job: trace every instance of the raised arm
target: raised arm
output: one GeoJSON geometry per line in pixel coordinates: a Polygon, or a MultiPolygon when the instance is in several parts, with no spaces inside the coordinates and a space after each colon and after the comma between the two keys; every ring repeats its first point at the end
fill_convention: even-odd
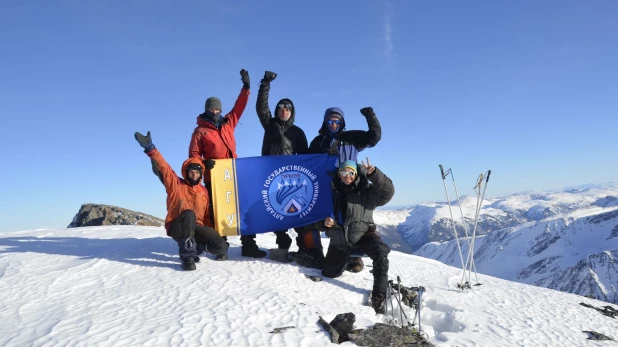
{"type": "Polygon", "coordinates": [[[350,142],[360,151],[364,149],[374,147],[381,140],[381,126],[377,117],[374,112],[372,107],[366,107],[360,110],[362,115],[365,116],[368,126],[368,131],[354,130],[348,131],[345,133],[346,137],[343,141],[350,142]]]}
{"type": "Polygon", "coordinates": [[[168,194],[172,191],[178,183],[178,177],[173,170],[165,160],[158,150],[157,150],[152,142],[150,132],[145,136],[138,132],[133,135],[143,149],[144,147],[144,152],[153,160],[156,162],[157,167],[161,180],[165,187],[168,194]]]}
{"type": "Polygon", "coordinates": [[[250,93],[250,79],[247,71],[243,69],[240,72],[243,86],[239,95],[232,110],[225,116],[229,119],[229,123],[232,127],[236,127],[246,107],[250,93]]]}
{"type": "Polygon", "coordinates": [[[269,107],[268,100],[269,96],[270,84],[277,76],[275,72],[266,71],[264,77],[261,82],[258,93],[256,105],[256,112],[262,126],[266,130],[270,123],[273,118],[269,107]]]}

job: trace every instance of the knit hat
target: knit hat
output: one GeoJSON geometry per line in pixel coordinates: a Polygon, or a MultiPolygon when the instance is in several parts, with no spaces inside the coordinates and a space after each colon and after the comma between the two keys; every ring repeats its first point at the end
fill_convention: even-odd
{"type": "Polygon", "coordinates": [[[346,168],[351,168],[356,175],[357,175],[357,165],[354,161],[350,160],[345,160],[347,161],[342,162],[339,167],[339,171],[341,171],[346,168]]]}
{"type": "Polygon", "coordinates": [[[205,109],[206,111],[210,109],[217,109],[221,111],[222,111],[222,104],[219,98],[215,97],[210,97],[206,100],[205,105],[205,109]]]}

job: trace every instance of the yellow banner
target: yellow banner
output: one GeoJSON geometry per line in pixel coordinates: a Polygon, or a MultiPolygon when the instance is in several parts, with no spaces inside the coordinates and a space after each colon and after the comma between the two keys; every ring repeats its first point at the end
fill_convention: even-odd
{"type": "Polygon", "coordinates": [[[211,180],[213,201],[211,203],[214,210],[214,228],[223,236],[236,236],[240,235],[240,225],[238,221],[239,212],[238,195],[236,176],[235,163],[234,159],[217,159],[215,165],[211,171],[211,180]]]}

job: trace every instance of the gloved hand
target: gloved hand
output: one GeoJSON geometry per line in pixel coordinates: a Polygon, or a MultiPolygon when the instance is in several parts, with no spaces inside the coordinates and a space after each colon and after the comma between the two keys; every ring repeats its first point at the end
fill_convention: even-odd
{"type": "Polygon", "coordinates": [[[375,114],[372,107],[365,107],[360,110],[361,114],[366,117],[373,116],[375,116],[375,114]]]}
{"type": "Polygon", "coordinates": [[[153,143],[152,142],[150,131],[149,130],[146,136],[145,136],[138,132],[135,132],[134,136],[142,148],[144,148],[144,152],[148,152],[153,150],[155,147],[153,143]]]}
{"type": "Polygon", "coordinates": [[[247,70],[243,69],[242,68],[240,72],[241,78],[242,83],[243,81],[243,88],[245,89],[249,89],[250,87],[250,78],[247,70]]]}
{"type": "Polygon", "coordinates": [[[263,81],[269,83],[276,79],[277,75],[276,73],[269,71],[265,71],[265,72],[264,76],[263,81]]]}
{"type": "Polygon", "coordinates": [[[212,170],[215,165],[215,160],[211,159],[205,159],[202,161],[207,170],[212,170]]]}
{"type": "Polygon", "coordinates": [[[335,140],[331,146],[327,151],[328,154],[332,156],[337,156],[339,153],[338,147],[340,142],[337,140],[335,140]]]}

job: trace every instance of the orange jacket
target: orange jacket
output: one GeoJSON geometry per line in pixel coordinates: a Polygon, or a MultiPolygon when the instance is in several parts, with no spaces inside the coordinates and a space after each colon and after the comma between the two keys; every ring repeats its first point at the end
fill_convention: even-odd
{"type": "MultiPolygon", "coordinates": [[[[189,147],[189,158],[222,159],[237,158],[234,131],[246,107],[250,93],[248,89],[243,88],[240,93],[233,108],[221,121],[219,129],[211,122],[198,116],[197,121],[198,126],[194,130],[189,147]]],[[[206,182],[210,182],[210,172],[208,169],[204,174],[206,182]]]]}
{"type": "Polygon", "coordinates": [[[206,171],[201,160],[194,158],[187,159],[182,166],[182,181],[164,159],[160,152],[156,148],[146,154],[151,158],[155,160],[159,167],[167,194],[167,215],[165,221],[165,227],[167,232],[171,223],[185,210],[194,210],[196,217],[196,225],[202,225],[213,226],[209,217],[209,195],[207,190],[201,183],[191,187],[185,180],[185,170],[188,165],[194,163],[202,166],[202,172],[206,171]]]}

